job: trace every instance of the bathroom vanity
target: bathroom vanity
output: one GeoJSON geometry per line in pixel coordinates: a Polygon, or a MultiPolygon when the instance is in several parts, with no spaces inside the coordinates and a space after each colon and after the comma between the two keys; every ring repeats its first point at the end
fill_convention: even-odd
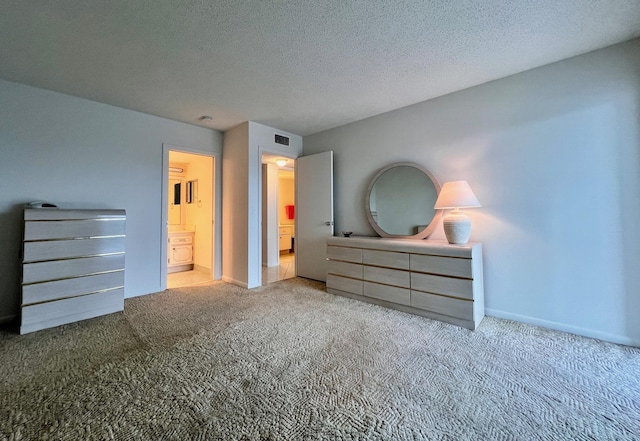
{"type": "Polygon", "coordinates": [[[167,272],[170,273],[193,270],[194,266],[194,237],[195,233],[193,230],[183,229],[177,229],[168,231],[168,255],[167,272]]]}
{"type": "Polygon", "coordinates": [[[293,242],[295,235],[295,230],[293,225],[279,225],[279,251],[287,253],[294,249],[293,242]]]}

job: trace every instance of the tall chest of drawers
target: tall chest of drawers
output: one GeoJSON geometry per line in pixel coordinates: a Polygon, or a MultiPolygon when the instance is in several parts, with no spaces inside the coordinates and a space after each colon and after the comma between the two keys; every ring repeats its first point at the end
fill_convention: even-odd
{"type": "Polygon", "coordinates": [[[327,241],[327,257],[328,261],[327,288],[328,292],[443,321],[474,330],[484,317],[484,303],[482,257],[482,246],[479,242],[462,245],[450,245],[444,241],[434,241],[361,237],[330,237],[327,241]]]}
{"type": "Polygon", "coordinates": [[[124,310],[124,282],[126,214],[124,210],[91,210],[43,208],[39,209],[25,209],[24,214],[24,231],[22,277],[21,319],[20,334],[27,333],[124,310]]]}

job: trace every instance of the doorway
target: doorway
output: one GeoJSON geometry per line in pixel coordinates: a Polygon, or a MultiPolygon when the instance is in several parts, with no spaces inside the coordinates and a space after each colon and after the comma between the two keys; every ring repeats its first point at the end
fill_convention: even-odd
{"type": "Polygon", "coordinates": [[[295,245],[296,230],[295,225],[295,182],[294,159],[268,153],[262,153],[262,285],[264,285],[296,276],[295,245]]]}
{"type": "Polygon", "coordinates": [[[196,285],[210,282],[214,277],[214,217],[215,205],[214,166],[215,158],[211,156],[170,149],[168,153],[167,170],[168,177],[164,200],[166,208],[166,235],[162,235],[166,243],[166,270],[164,274],[166,288],[172,288],[196,285]]]}

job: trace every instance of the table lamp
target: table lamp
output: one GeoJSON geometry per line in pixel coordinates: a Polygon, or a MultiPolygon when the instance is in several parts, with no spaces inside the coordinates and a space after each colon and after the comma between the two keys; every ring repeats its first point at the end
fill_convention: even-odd
{"type": "Polygon", "coordinates": [[[454,209],[443,218],[443,224],[446,237],[450,244],[466,244],[469,240],[471,229],[471,219],[460,210],[460,208],[469,208],[481,206],[478,200],[472,191],[466,180],[447,182],[443,184],[434,207],[436,209],[454,209]]]}

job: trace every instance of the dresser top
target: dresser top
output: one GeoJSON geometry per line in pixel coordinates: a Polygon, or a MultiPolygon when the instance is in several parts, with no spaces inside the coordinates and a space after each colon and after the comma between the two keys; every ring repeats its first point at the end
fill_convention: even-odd
{"type": "Polygon", "coordinates": [[[24,210],[24,220],[28,221],[61,220],[80,220],[103,219],[113,219],[122,220],[126,219],[126,211],[123,209],[71,209],[49,208],[28,208],[24,210]]]}
{"type": "Polygon", "coordinates": [[[470,242],[466,244],[458,245],[453,245],[443,240],[432,240],[400,239],[358,236],[347,237],[330,237],[326,240],[328,245],[357,248],[399,252],[407,252],[419,254],[437,255],[455,257],[471,258],[473,254],[481,252],[482,243],[476,242],[470,242]]]}

